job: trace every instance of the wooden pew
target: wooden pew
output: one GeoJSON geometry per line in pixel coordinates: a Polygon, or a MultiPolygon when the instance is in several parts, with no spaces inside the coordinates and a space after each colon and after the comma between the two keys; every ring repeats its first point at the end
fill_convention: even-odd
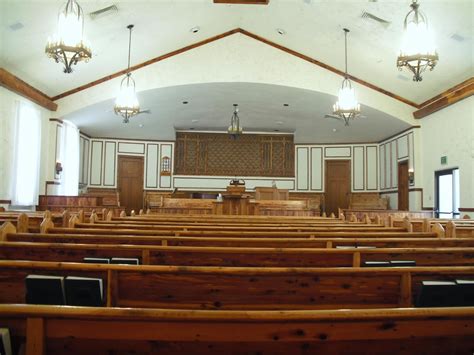
{"type": "Polygon", "coordinates": [[[97,228],[49,228],[44,231],[50,234],[68,234],[72,235],[77,234],[112,235],[163,236],[191,236],[214,237],[253,237],[258,238],[262,237],[273,238],[288,238],[293,237],[306,238],[336,237],[343,238],[379,238],[383,237],[388,238],[433,238],[438,235],[433,232],[414,232],[410,233],[401,231],[339,231],[337,230],[297,232],[273,231],[255,231],[223,230],[189,230],[185,231],[153,230],[144,230],[133,228],[125,229],[97,228]]]}
{"type": "Polygon", "coordinates": [[[190,247],[134,245],[50,243],[0,242],[0,259],[7,260],[51,261],[64,262],[83,262],[83,258],[88,257],[110,258],[114,257],[137,258],[145,265],[222,266],[257,267],[360,267],[367,261],[414,260],[417,266],[448,266],[474,266],[474,248],[423,248],[367,249],[362,248],[344,249],[312,248],[243,248],[221,247],[190,247]]]}
{"type": "Polygon", "coordinates": [[[346,354],[365,353],[390,355],[425,354],[435,355],[458,354],[470,354],[473,348],[474,324],[474,308],[388,309],[281,311],[226,311],[147,309],[135,309],[14,305],[0,305],[0,322],[11,329],[14,342],[14,349],[18,349],[20,343],[26,341],[26,355],[42,355],[46,354],[65,355],[93,354],[98,355],[123,354],[148,354],[157,353],[166,355],[213,354],[346,354]]]}
{"type": "Polygon", "coordinates": [[[416,238],[400,237],[396,238],[372,237],[367,238],[333,237],[303,238],[293,237],[289,238],[275,237],[270,238],[240,237],[207,237],[203,236],[189,237],[183,237],[147,235],[143,236],[120,234],[56,234],[16,233],[13,226],[13,230],[4,230],[5,234],[0,233],[0,240],[8,241],[29,242],[64,243],[103,244],[161,245],[180,246],[250,247],[301,248],[335,248],[339,246],[374,246],[378,248],[403,248],[426,247],[474,247],[474,239],[470,238],[416,238]]]}
{"type": "Polygon", "coordinates": [[[384,268],[292,268],[274,267],[265,268],[249,267],[211,267],[138,265],[140,266],[23,261],[0,261],[0,303],[23,303],[25,295],[25,277],[30,274],[94,277],[103,278],[106,291],[106,306],[113,307],[176,308],[190,309],[259,310],[365,308],[411,307],[418,294],[422,280],[474,279],[474,266],[384,268]]]}

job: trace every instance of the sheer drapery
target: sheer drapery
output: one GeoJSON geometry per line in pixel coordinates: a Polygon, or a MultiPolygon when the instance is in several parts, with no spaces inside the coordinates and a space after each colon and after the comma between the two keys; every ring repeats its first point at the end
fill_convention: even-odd
{"type": "Polygon", "coordinates": [[[61,161],[62,167],[60,191],[60,195],[76,196],[78,195],[79,173],[79,163],[80,147],[79,130],[74,124],[68,121],[63,121],[63,127],[61,141],[61,161]]]}
{"type": "Polygon", "coordinates": [[[14,142],[14,157],[12,183],[12,205],[21,206],[30,206],[37,205],[38,201],[39,187],[41,139],[41,112],[31,104],[21,101],[17,101],[15,133],[14,142]]]}

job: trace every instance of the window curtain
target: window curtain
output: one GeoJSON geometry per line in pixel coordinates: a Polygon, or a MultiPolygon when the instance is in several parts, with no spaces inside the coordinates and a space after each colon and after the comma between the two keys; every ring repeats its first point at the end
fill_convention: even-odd
{"type": "Polygon", "coordinates": [[[61,183],[59,191],[61,195],[74,196],[78,196],[79,174],[79,165],[80,145],[79,130],[74,124],[68,121],[63,121],[63,127],[61,141],[61,163],[63,169],[61,175],[61,183]]]}
{"type": "Polygon", "coordinates": [[[16,120],[14,138],[14,160],[12,172],[12,200],[11,204],[17,206],[33,206],[38,204],[39,185],[41,142],[41,112],[31,104],[23,101],[17,101],[16,108],[16,120]]]}

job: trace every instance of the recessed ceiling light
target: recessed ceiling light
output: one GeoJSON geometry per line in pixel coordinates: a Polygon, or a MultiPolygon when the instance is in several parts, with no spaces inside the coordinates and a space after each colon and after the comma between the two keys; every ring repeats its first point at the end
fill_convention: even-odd
{"type": "Polygon", "coordinates": [[[288,107],[289,105],[290,104],[287,103],[283,104],[283,106],[288,107]]]}
{"type": "Polygon", "coordinates": [[[200,121],[198,119],[194,119],[193,118],[192,123],[196,123],[200,121]]]}
{"type": "Polygon", "coordinates": [[[192,28],[191,27],[190,32],[194,33],[198,33],[200,31],[200,27],[198,26],[196,26],[192,28]]]}
{"type": "Polygon", "coordinates": [[[281,28],[277,28],[276,30],[278,34],[283,35],[287,34],[286,33],[286,32],[285,30],[281,28]]]}
{"type": "Polygon", "coordinates": [[[335,128],[332,129],[333,132],[337,132],[337,129],[335,128]]]}
{"type": "Polygon", "coordinates": [[[276,124],[281,125],[283,124],[283,121],[279,120],[281,121],[276,121],[276,124]]]}
{"type": "Polygon", "coordinates": [[[188,104],[188,101],[184,101],[181,103],[185,104],[188,104]]]}
{"type": "Polygon", "coordinates": [[[142,128],[145,126],[143,124],[139,124],[139,127],[142,128]]]}
{"type": "Polygon", "coordinates": [[[273,131],[278,132],[281,130],[276,129],[273,131]]]}

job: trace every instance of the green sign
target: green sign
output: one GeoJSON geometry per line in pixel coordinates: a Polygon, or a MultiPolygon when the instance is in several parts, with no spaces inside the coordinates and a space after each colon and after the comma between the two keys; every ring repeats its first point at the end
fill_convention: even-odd
{"type": "Polygon", "coordinates": [[[441,165],[446,165],[447,163],[447,156],[442,156],[441,159],[441,165]]]}

